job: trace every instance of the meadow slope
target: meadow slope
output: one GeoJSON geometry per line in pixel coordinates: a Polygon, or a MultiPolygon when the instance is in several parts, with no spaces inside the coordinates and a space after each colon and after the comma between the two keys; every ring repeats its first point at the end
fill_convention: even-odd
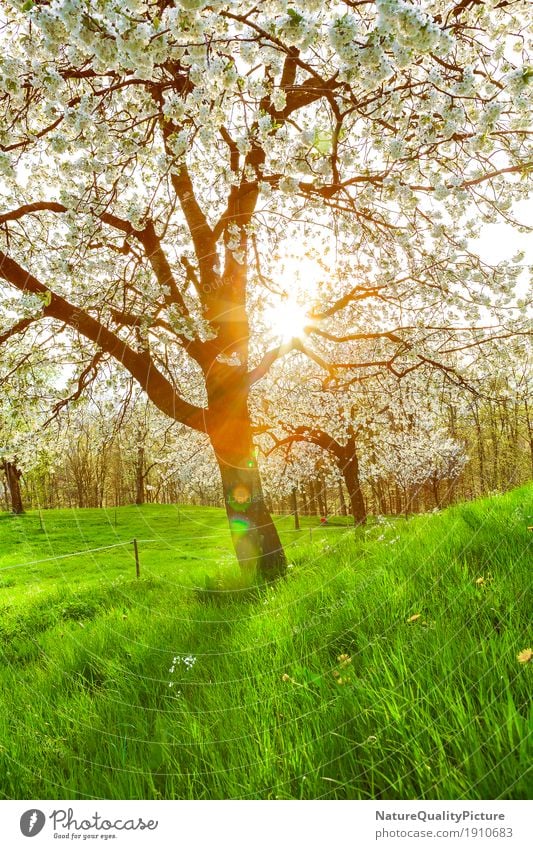
{"type": "Polygon", "coordinates": [[[445,799],[523,798],[531,788],[530,702],[532,663],[521,663],[517,655],[530,646],[533,486],[452,508],[439,514],[371,524],[366,530],[350,528],[340,520],[328,529],[291,530],[290,517],[278,520],[291,562],[288,577],[271,588],[241,589],[222,510],[149,506],[108,511],[53,511],[0,517],[0,789],[1,798],[276,798],[280,799],[357,798],[445,799]],[[141,538],[141,577],[136,580],[131,540],[141,538]],[[117,544],[115,548],[55,561],[58,555],[117,544]]]}

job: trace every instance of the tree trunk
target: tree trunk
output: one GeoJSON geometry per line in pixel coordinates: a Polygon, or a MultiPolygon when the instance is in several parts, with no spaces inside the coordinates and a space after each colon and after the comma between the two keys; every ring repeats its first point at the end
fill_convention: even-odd
{"type": "Polygon", "coordinates": [[[310,515],[318,515],[318,506],[316,489],[314,479],[310,479],[309,484],[309,490],[310,494],[309,503],[309,507],[310,515]]]}
{"type": "Polygon", "coordinates": [[[298,510],[297,493],[296,487],[293,487],[291,493],[292,505],[294,517],[294,526],[295,530],[300,530],[300,526],[298,510]]]}
{"type": "Polygon", "coordinates": [[[309,510],[307,500],[306,492],[305,487],[305,483],[302,487],[301,491],[301,495],[303,507],[303,514],[307,516],[308,514],[309,516],[309,510]]]}
{"type": "Polygon", "coordinates": [[[327,486],[326,480],[323,474],[320,478],[320,489],[322,497],[323,505],[323,514],[326,519],[328,515],[327,486]]]}
{"type": "Polygon", "coordinates": [[[432,477],[431,482],[432,490],[434,498],[436,508],[441,510],[442,505],[440,497],[439,482],[438,478],[435,473],[432,477]]]}
{"type": "Polygon", "coordinates": [[[144,470],[144,446],[138,446],[135,468],[135,484],[136,488],[135,505],[144,505],[145,501],[144,470]]]}
{"type": "Polygon", "coordinates": [[[236,445],[230,452],[214,445],[221,476],[226,510],[235,551],[243,573],[250,577],[257,572],[264,580],[272,580],[284,574],[286,569],[285,556],[277,530],[266,507],[262,491],[259,473],[250,443],[239,450],[236,445]]]}
{"type": "Polygon", "coordinates": [[[248,577],[258,574],[263,580],[271,581],[286,573],[286,561],[284,551],[276,528],[265,503],[254,448],[245,387],[229,394],[227,386],[235,386],[235,370],[227,366],[217,364],[208,375],[207,384],[210,406],[206,413],[206,425],[219,467],[222,481],[224,500],[234,547],[243,573],[248,577]]]}
{"type": "Polygon", "coordinates": [[[348,446],[349,455],[341,460],[341,469],[350,500],[350,506],[355,525],[362,525],[366,523],[367,515],[365,503],[359,479],[359,468],[357,455],[352,446],[348,446]]]}
{"type": "Polygon", "coordinates": [[[494,409],[492,402],[489,402],[489,417],[490,439],[492,447],[492,478],[491,489],[496,490],[500,489],[500,480],[499,469],[500,465],[499,460],[500,448],[494,409]]]}
{"type": "Polygon", "coordinates": [[[396,482],[394,486],[395,494],[395,514],[399,516],[403,514],[403,503],[401,491],[399,486],[396,482]]]}
{"type": "Polygon", "coordinates": [[[383,485],[382,481],[379,478],[376,482],[376,488],[378,496],[378,502],[379,508],[378,512],[382,515],[385,515],[387,512],[387,503],[383,485]]]}
{"type": "Polygon", "coordinates": [[[15,462],[4,461],[3,466],[10,495],[12,514],[19,515],[25,512],[24,511],[20,487],[20,479],[23,473],[17,467],[15,462]]]}
{"type": "Polygon", "coordinates": [[[527,399],[525,399],[524,405],[525,409],[526,417],[525,415],[528,437],[530,454],[530,458],[531,474],[533,477],[533,426],[530,415],[530,411],[527,399]]]}
{"type": "MultiPolygon", "coordinates": [[[[481,495],[486,494],[485,467],[485,455],[481,425],[477,403],[473,406],[473,413],[477,438],[477,450],[479,466],[479,472],[481,495]]],[[[475,491],[475,485],[474,487],[474,493],[475,491]]]]}
{"type": "Polygon", "coordinates": [[[340,514],[343,516],[347,516],[347,508],[345,500],[343,487],[342,485],[342,481],[339,480],[338,483],[339,500],[340,508],[340,514]]]}
{"type": "Polygon", "coordinates": [[[321,517],[326,517],[326,508],[324,503],[322,483],[322,479],[318,478],[315,484],[315,489],[318,506],[319,513],[321,517]]]}

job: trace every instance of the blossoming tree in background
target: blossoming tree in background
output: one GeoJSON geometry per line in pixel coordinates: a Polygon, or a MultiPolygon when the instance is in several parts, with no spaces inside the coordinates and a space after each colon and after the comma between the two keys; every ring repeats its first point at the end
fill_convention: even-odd
{"type": "MultiPolygon", "coordinates": [[[[30,327],[26,340],[23,332],[13,340],[9,349],[2,351],[0,362],[0,471],[4,476],[7,503],[14,514],[24,513],[21,479],[25,472],[38,467],[47,448],[37,439],[37,434],[46,418],[51,398],[49,386],[55,369],[40,357],[35,335],[30,327]]],[[[0,333],[0,346],[3,341],[0,333]]],[[[46,340],[41,341],[45,346],[46,340]]]]}
{"type": "Polygon", "coordinates": [[[264,2],[92,0],[0,0],[0,167],[2,175],[0,275],[4,282],[1,332],[4,347],[37,321],[82,338],[92,347],[79,379],[112,358],[123,366],[164,414],[209,437],[219,466],[228,516],[239,561],[269,579],[285,571],[285,557],[263,497],[249,414],[249,393],[275,363],[295,349],[313,360],[331,383],[358,378],[377,368],[398,376],[428,365],[459,381],[473,349],[488,340],[526,331],[512,288],[520,270],[512,263],[491,267],[471,251],[469,241],[483,222],[512,217],[513,199],[524,197],[531,160],[527,122],[532,73],[527,63],[526,3],[376,1],[372,2],[264,2]],[[291,279],[279,279],[284,256],[298,242],[326,269],[309,296],[310,324],[270,350],[255,330],[261,290],[266,298],[291,288],[291,279]],[[345,360],[346,346],[356,338],[375,341],[371,360],[345,360]]]}
{"type": "Polygon", "coordinates": [[[356,524],[364,524],[368,515],[362,483],[370,484],[375,490],[379,504],[381,482],[390,478],[401,491],[403,505],[408,503],[408,490],[429,483],[439,504],[439,481],[455,479],[466,463],[464,444],[449,433],[442,399],[443,387],[447,398],[459,402],[471,393],[446,384],[440,373],[415,371],[401,380],[388,374],[377,373],[362,382],[350,382],[348,386],[324,387],[321,372],[314,364],[301,360],[292,371],[272,370],[255,414],[260,422],[265,444],[270,439],[270,453],[277,454],[299,444],[313,445],[328,455],[344,482],[349,499],[350,511],[356,524]]]}

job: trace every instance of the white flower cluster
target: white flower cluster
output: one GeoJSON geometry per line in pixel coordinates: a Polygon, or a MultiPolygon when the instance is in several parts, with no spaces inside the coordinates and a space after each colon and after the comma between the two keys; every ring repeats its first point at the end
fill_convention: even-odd
{"type": "MultiPolygon", "coordinates": [[[[187,654],[189,655],[182,656],[178,655],[173,657],[173,660],[170,668],[169,669],[169,673],[172,674],[175,672],[177,666],[182,666],[186,672],[190,671],[196,663],[197,659],[195,655],[187,654]]],[[[174,682],[170,681],[168,684],[169,688],[174,687],[174,682]]],[[[181,694],[180,690],[178,694],[181,694]]]]}
{"type": "Polygon", "coordinates": [[[233,257],[237,263],[242,264],[245,259],[245,252],[242,243],[242,232],[240,227],[233,221],[228,223],[226,230],[225,246],[231,252],[233,257]]]}
{"type": "Polygon", "coordinates": [[[363,88],[370,88],[387,79],[393,72],[393,64],[405,69],[421,54],[432,52],[441,55],[448,53],[453,45],[453,39],[448,32],[440,28],[422,8],[404,0],[377,0],[376,5],[378,14],[375,28],[368,32],[359,18],[350,13],[335,17],[329,28],[330,43],[343,62],[341,78],[348,81],[356,77],[363,88]]]}
{"type": "Polygon", "coordinates": [[[167,314],[170,326],[171,326],[174,332],[187,339],[192,341],[197,337],[199,328],[198,326],[199,322],[195,320],[192,316],[184,316],[180,308],[174,304],[167,309],[167,314]]]}
{"type": "Polygon", "coordinates": [[[441,29],[422,8],[404,0],[377,0],[379,28],[387,34],[394,35],[402,47],[415,49],[418,53],[437,52],[443,54],[448,52],[453,45],[453,40],[447,31],[441,29]]]}
{"type": "Polygon", "coordinates": [[[179,158],[185,153],[188,147],[189,137],[189,133],[187,129],[184,129],[179,132],[174,133],[168,137],[167,142],[169,148],[174,155],[179,158]]]}
{"type": "Polygon", "coordinates": [[[175,123],[180,123],[186,112],[186,106],[183,97],[171,91],[166,93],[164,97],[163,114],[175,123]]]}
{"type": "Polygon", "coordinates": [[[204,8],[209,4],[209,0],[178,0],[180,6],[184,9],[188,11],[198,11],[204,8]]]}
{"type": "Polygon", "coordinates": [[[0,175],[5,177],[10,178],[15,176],[15,172],[12,165],[10,156],[6,153],[0,151],[0,175]]]}
{"type": "Polygon", "coordinates": [[[174,656],[169,672],[174,673],[176,666],[182,665],[185,667],[185,671],[189,671],[197,662],[197,657],[191,654],[181,656],[174,656]]]}
{"type": "Polygon", "coordinates": [[[343,16],[335,18],[329,28],[329,35],[331,43],[340,57],[347,62],[351,61],[354,55],[354,43],[361,34],[358,22],[355,16],[347,12],[343,16]]]}
{"type": "Polygon", "coordinates": [[[293,8],[289,8],[286,15],[281,16],[277,21],[277,31],[287,45],[297,47],[301,50],[307,49],[314,41],[318,33],[317,23],[314,19],[308,18],[301,12],[293,8]]]}
{"type": "Polygon", "coordinates": [[[533,102],[533,66],[529,65],[524,65],[519,68],[507,74],[506,83],[507,88],[512,95],[514,106],[522,111],[525,117],[524,129],[529,127],[527,115],[530,121],[531,109],[533,102]]]}
{"type": "Polygon", "coordinates": [[[222,364],[233,366],[242,366],[242,363],[238,353],[234,352],[229,356],[223,354],[219,354],[216,358],[216,361],[222,364]]]}

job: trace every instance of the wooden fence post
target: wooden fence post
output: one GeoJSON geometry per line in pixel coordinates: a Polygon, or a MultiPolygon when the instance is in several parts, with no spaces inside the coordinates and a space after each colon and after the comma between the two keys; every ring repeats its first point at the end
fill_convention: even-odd
{"type": "Polygon", "coordinates": [[[136,573],[136,577],[139,578],[140,576],[140,565],[138,549],[137,539],[133,539],[134,552],[135,556],[136,573]]]}

